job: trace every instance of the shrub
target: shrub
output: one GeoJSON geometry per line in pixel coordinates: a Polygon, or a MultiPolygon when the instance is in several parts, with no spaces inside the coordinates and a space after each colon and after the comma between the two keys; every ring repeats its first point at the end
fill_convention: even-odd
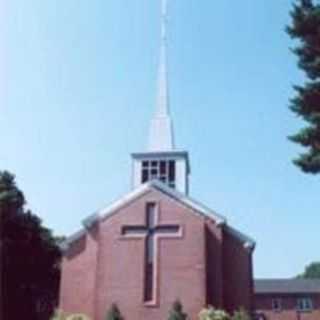
{"type": "Polygon", "coordinates": [[[67,316],[62,310],[56,310],[53,316],[50,320],[89,320],[91,319],[87,316],[83,314],[71,314],[67,316]]]}
{"type": "Polygon", "coordinates": [[[91,319],[87,316],[83,314],[73,314],[69,315],[66,319],[67,320],[89,320],[91,319]]]}
{"type": "Polygon", "coordinates": [[[245,309],[241,308],[240,310],[234,312],[233,316],[232,316],[231,320],[251,320],[251,317],[250,316],[245,309]]]}
{"type": "Polygon", "coordinates": [[[187,314],[183,312],[183,307],[180,301],[178,300],[176,300],[173,304],[171,310],[169,311],[169,315],[168,320],[186,320],[187,316],[187,314]]]}
{"type": "Polygon", "coordinates": [[[207,308],[202,309],[200,313],[199,314],[199,320],[231,320],[229,314],[224,311],[225,310],[215,309],[211,306],[210,306],[207,308]]]}
{"type": "Polygon", "coordinates": [[[66,316],[63,312],[62,310],[56,309],[53,316],[49,319],[52,320],[66,320],[66,316]]]}
{"type": "Polygon", "coordinates": [[[115,303],[113,303],[108,311],[106,316],[106,320],[124,320],[124,318],[122,316],[118,307],[115,303]]]}

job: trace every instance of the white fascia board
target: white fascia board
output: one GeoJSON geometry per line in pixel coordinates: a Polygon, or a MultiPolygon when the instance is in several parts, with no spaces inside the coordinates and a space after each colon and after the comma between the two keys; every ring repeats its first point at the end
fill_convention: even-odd
{"type": "Polygon", "coordinates": [[[150,191],[150,188],[151,182],[148,182],[144,184],[135,189],[119,199],[112,203],[108,206],[102,209],[97,211],[97,213],[100,217],[100,220],[103,220],[108,217],[113,213],[115,212],[124,206],[128,204],[137,198],[141,197],[145,193],[150,191]]]}
{"type": "Polygon", "coordinates": [[[227,223],[227,219],[223,216],[219,214],[197,201],[184,194],[177,191],[169,187],[165,184],[160,181],[156,180],[155,179],[152,183],[154,187],[174,198],[189,207],[211,219],[215,220],[215,221],[217,225],[222,225],[227,223]]]}
{"type": "Polygon", "coordinates": [[[250,250],[254,250],[256,245],[256,244],[255,240],[236,229],[228,225],[227,227],[226,225],[226,231],[237,238],[240,242],[242,242],[245,248],[250,250]]]}
{"type": "Polygon", "coordinates": [[[86,234],[86,230],[84,229],[80,229],[80,230],[70,236],[64,241],[59,245],[59,247],[62,253],[65,253],[69,248],[72,243],[78,240],[86,234]]]}
{"type": "MultiPolygon", "coordinates": [[[[227,224],[227,219],[223,216],[216,213],[216,212],[205,206],[199,202],[192,199],[184,194],[177,191],[169,187],[165,184],[160,181],[156,180],[152,180],[140,186],[131,192],[122,197],[108,206],[104,208],[99,210],[87,218],[83,220],[83,224],[86,228],[90,227],[94,224],[99,221],[103,221],[111,216],[121,208],[127,205],[131,202],[154,189],[158,190],[166,194],[170,197],[192,209],[193,209],[198,213],[203,215],[207,218],[212,219],[219,226],[227,224]]],[[[85,228],[71,236],[64,242],[63,246],[68,245],[82,237],[86,232],[85,228]]]]}

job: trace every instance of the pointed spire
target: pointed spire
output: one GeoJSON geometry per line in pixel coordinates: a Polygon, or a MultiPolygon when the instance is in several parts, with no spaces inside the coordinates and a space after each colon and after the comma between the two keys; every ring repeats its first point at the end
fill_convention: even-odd
{"type": "Polygon", "coordinates": [[[149,152],[160,151],[170,151],[174,150],[174,144],[173,125],[170,117],[169,100],[168,74],[167,65],[167,15],[167,0],[161,0],[161,41],[160,58],[158,74],[158,86],[157,99],[156,112],[153,120],[152,118],[149,141],[149,152]]]}

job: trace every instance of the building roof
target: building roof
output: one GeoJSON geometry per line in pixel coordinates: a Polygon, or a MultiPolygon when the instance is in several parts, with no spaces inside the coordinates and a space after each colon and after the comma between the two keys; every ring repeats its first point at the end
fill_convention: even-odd
{"type": "Polygon", "coordinates": [[[210,219],[213,219],[217,225],[226,225],[225,230],[233,235],[243,243],[245,247],[254,248],[255,244],[254,240],[231,227],[227,225],[227,221],[225,217],[217,213],[199,202],[180,192],[169,187],[160,181],[156,180],[152,180],[142,185],[124,196],[110,205],[96,212],[82,221],[84,228],[71,236],[62,244],[61,248],[64,252],[71,243],[78,240],[86,233],[86,229],[90,229],[96,222],[101,221],[108,218],[118,211],[119,209],[153,189],[157,190],[165,194],[188,207],[193,209],[198,213],[210,219]]]}
{"type": "Polygon", "coordinates": [[[270,294],[274,293],[283,294],[288,294],[311,293],[320,293],[320,279],[301,279],[259,279],[255,280],[255,294],[270,294]]]}

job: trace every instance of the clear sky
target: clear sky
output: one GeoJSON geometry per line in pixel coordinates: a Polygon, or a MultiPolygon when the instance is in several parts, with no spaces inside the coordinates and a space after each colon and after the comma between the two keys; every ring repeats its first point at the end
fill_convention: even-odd
{"type": "MultiPolygon", "coordinates": [[[[130,152],[145,151],[150,118],[155,104],[157,63],[159,54],[160,0],[57,0],[53,1],[33,0],[1,0],[0,8],[0,168],[9,170],[16,174],[18,184],[25,193],[30,206],[57,235],[67,235],[77,230],[82,219],[130,190],[130,152]]],[[[319,228],[320,224],[319,203],[320,177],[305,175],[291,164],[291,160],[301,149],[287,140],[287,136],[295,132],[303,123],[288,110],[288,100],[293,95],[292,84],[303,82],[303,75],[296,67],[296,60],[289,50],[292,43],[283,30],[289,19],[290,0],[253,1],[171,0],[169,4],[170,16],[170,43],[169,47],[171,108],[175,123],[177,146],[190,152],[192,169],[191,195],[227,217],[230,223],[256,239],[255,274],[260,277],[289,277],[301,272],[307,263],[319,258],[319,228]]]]}

